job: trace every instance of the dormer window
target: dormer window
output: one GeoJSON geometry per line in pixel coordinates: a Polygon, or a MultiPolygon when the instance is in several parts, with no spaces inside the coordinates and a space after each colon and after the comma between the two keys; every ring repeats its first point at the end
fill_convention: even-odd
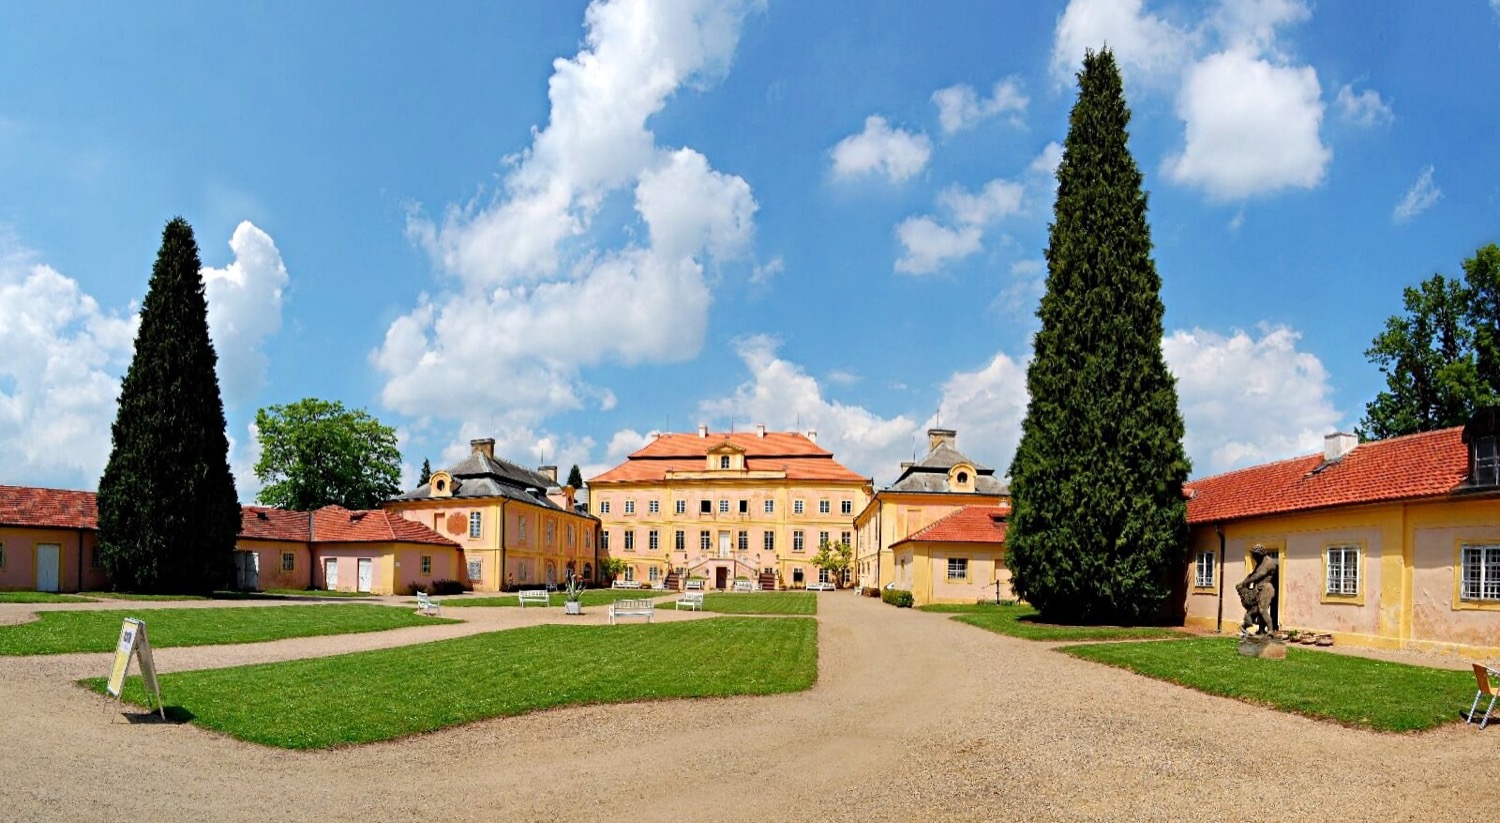
{"type": "Polygon", "coordinates": [[[719,468],[722,470],[726,470],[730,468],[730,457],[727,455],[721,455],[719,458],[719,468]]]}
{"type": "Polygon", "coordinates": [[[975,475],[973,466],[966,463],[958,463],[950,468],[948,473],[949,491],[963,493],[974,493],[974,481],[975,475]]]}
{"type": "Polygon", "coordinates": [[[960,485],[967,484],[969,475],[965,472],[961,471],[958,472],[956,477],[957,481],[960,485]]]}
{"type": "Polygon", "coordinates": [[[1492,406],[1480,410],[1473,415],[1464,428],[1462,441],[1468,446],[1469,468],[1469,486],[1491,488],[1500,487],[1500,406],[1492,406]]]}
{"type": "Polygon", "coordinates": [[[433,497],[452,497],[454,490],[454,482],[451,476],[445,471],[439,471],[433,473],[430,479],[430,495],[433,497]]]}

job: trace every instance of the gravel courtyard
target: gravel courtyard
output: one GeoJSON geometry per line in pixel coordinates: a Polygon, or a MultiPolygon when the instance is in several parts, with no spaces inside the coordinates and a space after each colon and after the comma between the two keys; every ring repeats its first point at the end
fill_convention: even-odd
{"type": "MultiPolygon", "coordinates": [[[[819,595],[820,678],[814,689],[793,695],[575,708],[491,721],[394,742],[323,752],[289,752],[246,744],[186,725],[126,721],[98,697],[73,686],[74,679],[107,674],[109,654],[0,659],[0,740],[5,740],[10,772],[0,784],[0,818],[10,820],[427,821],[1145,820],[1481,820],[1500,808],[1500,725],[1482,732],[1462,724],[1405,737],[1352,730],[1197,693],[1054,653],[1049,646],[999,636],[946,619],[839,592],[819,595]]],[[[239,646],[157,649],[155,662],[166,672],[379,648],[562,619],[561,609],[444,609],[467,623],[239,646]]],[[[3,604],[0,623],[15,622],[45,607],[3,604]]],[[[148,610],[160,604],[111,603],[101,607],[148,610]]],[[[594,607],[583,621],[604,623],[604,608],[594,607]]],[[[702,619],[665,611],[663,619],[702,619]]]]}

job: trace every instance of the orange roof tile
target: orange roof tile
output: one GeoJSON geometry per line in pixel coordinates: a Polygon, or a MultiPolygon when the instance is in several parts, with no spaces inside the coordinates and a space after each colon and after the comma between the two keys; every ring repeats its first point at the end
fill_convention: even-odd
{"type": "Polygon", "coordinates": [[[1188,523],[1197,524],[1346,505],[1355,505],[1445,495],[1464,482],[1468,469],[1468,456],[1459,427],[1360,444],[1337,461],[1317,470],[1323,463],[1322,453],[1275,462],[1188,482],[1188,523]]]}
{"type": "Polygon", "coordinates": [[[257,506],[241,506],[242,523],[239,534],[242,538],[281,541],[308,542],[310,538],[310,518],[309,513],[257,506]]]}
{"type": "Polygon", "coordinates": [[[0,486],[0,525],[81,529],[97,529],[96,495],[92,492],[28,487],[0,486]]]}
{"type": "MultiPolygon", "coordinates": [[[[859,482],[866,479],[834,460],[831,452],[820,447],[804,435],[796,433],[737,433],[711,433],[706,437],[690,434],[673,433],[663,434],[629,456],[625,462],[589,480],[590,485],[615,482],[648,482],[665,480],[668,472],[700,472],[706,469],[705,457],[710,450],[726,443],[745,452],[746,471],[785,471],[790,480],[835,481],[859,482]]],[[[725,475],[731,480],[736,475],[725,475]]]]}
{"type": "Polygon", "coordinates": [[[1009,507],[985,506],[965,506],[937,520],[893,545],[899,545],[909,542],[941,542],[964,543],[1004,544],[1007,528],[1006,517],[1009,513],[1009,507]]]}
{"type": "Polygon", "coordinates": [[[430,544],[457,547],[457,543],[420,524],[384,510],[350,510],[331,504],[313,512],[313,536],[317,542],[400,542],[430,544]]]}

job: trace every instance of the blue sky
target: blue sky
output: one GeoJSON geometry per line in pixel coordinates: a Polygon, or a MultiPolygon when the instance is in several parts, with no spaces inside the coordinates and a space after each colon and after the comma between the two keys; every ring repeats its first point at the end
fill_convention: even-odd
{"type": "Polygon", "coordinates": [[[936,422],[956,428],[964,452],[1004,470],[1018,438],[1056,163],[1083,49],[1109,43],[1123,68],[1167,311],[1164,350],[1177,379],[1196,476],[1318,449],[1323,434],[1354,425],[1382,380],[1362,354],[1408,286],[1500,239],[1499,6],[1492,3],[1116,2],[540,1],[495,4],[200,4],[9,6],[0,11],[0,483],[93,488],[107,456],[114,403],[162,225],[178,213],[194,224],[202,255],[241,497],[254,497],[254,410],[312,395],[364,408],[399,430],[408,467],[452,462],[474,437],[494,437],[510,459],[603,471],[660,429],[808,428],[848,466],[887,483],[936,422]]]}

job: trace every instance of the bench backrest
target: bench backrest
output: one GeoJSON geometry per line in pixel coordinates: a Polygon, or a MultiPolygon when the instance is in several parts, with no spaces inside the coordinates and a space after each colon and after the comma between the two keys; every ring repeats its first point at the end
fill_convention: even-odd
{"type": "Polygon", "coordinates": [[[426,605],[432,602],[430,597],[426,592],[418,591],[416,596],[419,604],[426,605]]]}
{"type": "Polygon", "coordinates": [[[702,604],[704,598],[704,592],[686,592],[680,598],[681,602],[696,603],[702,604]]]}
{"type": "Polygon", "coordinates": [[[753,591],[752,585],[750,581],[735,581],[733,585],[733,591],[738,592],[746,592],[753,591]]]}
{"type": "Polygon", "coordinates": [[[612,608],[617,612],[621,611],[654,610],[654,601],[647,599],[623,599],[614,601],[612,608]]]}
{"type": "Polygon", "coordinates": [[[690,591],[701,591],[704,587],[704,581],[700,580],[690,580],[685,583],[685,590],[690,591]]]}
{"type": "Polygon", "coordinates": [[[526,601],[535,600],[541,602],[549,602],[549,594],[544,590],[522,590],[517,593],[519,600],[526,601]]]}

